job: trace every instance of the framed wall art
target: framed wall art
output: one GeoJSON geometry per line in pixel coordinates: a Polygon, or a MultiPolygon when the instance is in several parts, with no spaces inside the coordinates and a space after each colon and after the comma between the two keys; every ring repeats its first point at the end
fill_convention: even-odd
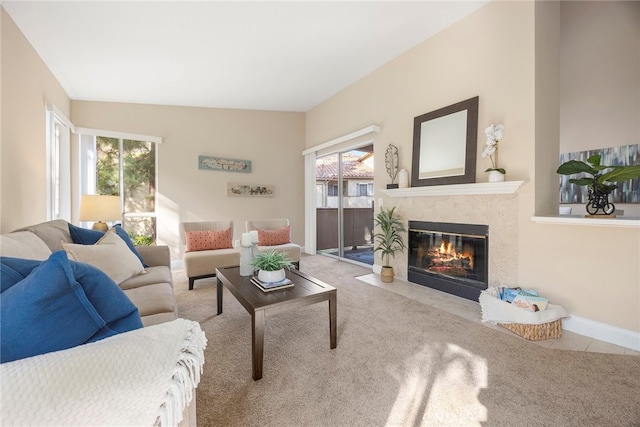
{"type": "Polygon", "coordinates": [[[227,196],[238,197],[274,197],[274,185],[256,184],[249,184],[231,183],[227,183],[227,196]]]}
{"type": "Polygon", "coordinates": [[[251,173],[251,161],[249,160],[229,159],[217,157],[200,155],[198,158],[198,163],[199,169],[206,170],[210,170],[234,172],[251,173]]]}

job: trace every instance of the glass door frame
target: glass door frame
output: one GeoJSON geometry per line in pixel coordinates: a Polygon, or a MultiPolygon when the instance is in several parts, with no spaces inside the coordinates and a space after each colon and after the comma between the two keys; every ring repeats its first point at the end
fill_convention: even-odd
{"type": "Polygon", "coordinates": [[[374,141],[375,135],[380,133],[381,127],[377,125],[371,125],[350,133],[311,147],[301,151],[304,158],[304,184],[305,192],[304,196],[305,212],[305,241],[304,252],[308,254],[316,254],[316,185],[315,174],[315,160],[318,155],[330,154],[332,148],[335,148],[334,152],[343,150],[347,150],[371,144],[375,146],[374,141]],[[355,143],[352,141],[360,141],[355,143]]]}
{"type": "MultiPolygon", "coordinates": [[[[329,212],[323,215],[323,223],[326,229],[320,230],[315,229],[315,241],[318,242],[318,236],[323,232],[329,233],[335,236],[336,248],[330,242],[330,247],[323,247],[315,253],[359,264],[372,264],[366,261],[361,262],[347,258],[346,253],[347,243],[351,246],[355,245],[353,231],[349,235],[351,240],[347,242],[347,236],[345,230],[347,219],[345,215],[345,209],[362,207],[360,200],[346,201],[347,197],[359,197],[359,192],[351,194],[349,189],[352,185],[361,185],[352,177],[345,180],[345,167],[349,161],[344,159],[346,154],[357,154],[352,152],[357,151],[374,153],[374,146],[373,141],[365,141],[363,143],[324,154],[315,158],[314,171],[317,171],[317,160],[324,158],[329,158],[327,163],[331,165],[335,162],[337,175],[333,175],[337,181],[336,203],[330,203],[323,197],[323,206],[314,205],[314,219],[318,218],[318,209],[325,208],[336,209],[335,217],[329,212]],[[335,218],[335,227],[332,223],[335,218]]],[[[327,199],[330,193],[328,183],[333,181],[330,176],[318,176],[314,175],[315,184],[320,180],[327,180],[322,193],[326,190],[327,199]]],[[[375,188],[373,174],[367,184],[375,188]]],[[[350,217],[353,222],[353,213],[350,217]]],[[[327,245],[326,240],[322,245],[327,245]]],[[[375,192],[371,197],[375,197],[375,192]]],[[[369,201],[373,204],[373,200],[369,201]]]]}

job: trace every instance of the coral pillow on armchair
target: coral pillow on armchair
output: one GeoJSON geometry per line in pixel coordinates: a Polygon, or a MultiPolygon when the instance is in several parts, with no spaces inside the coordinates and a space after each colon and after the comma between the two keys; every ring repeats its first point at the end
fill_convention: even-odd
{"type": "Polygon", "coordinates": [[[258,232],[258,245],[263,246],[272,246],[290,243],[290,226],[283,227],[285,228],[274,230],[267,230],[256,228],[258,232]]]}
{"type": "Polygon", "coordinates": [[[186,252],[209,250],[232,248],[232,229],[229,228],[225,230],[199,230],[185,231],[186,252]]]}

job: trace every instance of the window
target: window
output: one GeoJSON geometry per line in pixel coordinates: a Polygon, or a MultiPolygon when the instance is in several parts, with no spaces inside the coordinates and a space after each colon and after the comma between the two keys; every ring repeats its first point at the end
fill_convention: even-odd
{"type": "Polygon", "coordinates": [[[156,197],[157,143],[150,141],[109,135],[109,132],[104,132],[107,136],[92,136],[82,135],[81,140],[81,150],[84,154],[84,160],[81,164],[81,171],[84,182],[81,191],[84,194],[119,195],[124,213],[124,220],[123,227],[131,236],[136,245],[149,245],[155,243],[157,235],[156,212],[156,197]]]}
{"type": "MultiPolygon", "coordinates": [[[[339,196],[338,189],[338,184],[336,183],[329,183],[328,186],[328,196],[338,197],[339,196]]],[[[343,182],[343,196],[345,197],[349,196],[348,186],[348,182],[344,181],[346,182],[343,182]]]]}
{"type": "Polygon", "coordinates": [[[47,146],[46,150],[47,160],[47,220],[62,219],[70,220],[71,216],[71,177],[70,154],[70,134],[74,127],[58,109],[52,105],[47,105],[47,146]]]}
{"type": "Polygon", "coordinates": [[[374,189],[373,183],[358,183],[357,186],[357,196],[373,196],[373,187],[374,189]]]}

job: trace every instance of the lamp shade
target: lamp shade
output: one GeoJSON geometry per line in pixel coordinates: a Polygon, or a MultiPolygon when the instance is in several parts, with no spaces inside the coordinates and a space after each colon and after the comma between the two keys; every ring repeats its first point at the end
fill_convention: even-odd
{"type": "Polygon", "coordinates": [[[122,212],[120,208],[120,196],[96,195],[82,195],[81,199],[79,219],[81,221],[109,221],[120,220],[122,217],[122,212]]]}

